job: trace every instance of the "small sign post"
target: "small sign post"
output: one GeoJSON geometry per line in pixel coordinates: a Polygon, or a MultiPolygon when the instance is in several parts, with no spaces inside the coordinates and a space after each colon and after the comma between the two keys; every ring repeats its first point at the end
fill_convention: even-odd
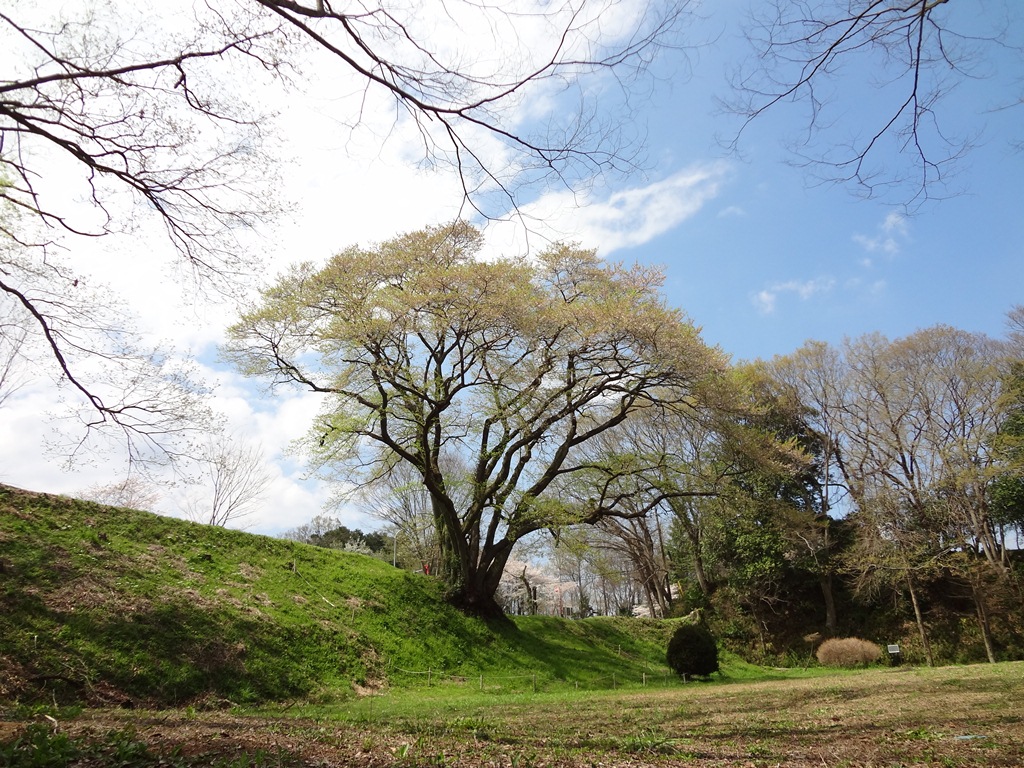
{"type": "Polygon", "coordinates": [[[890,662],[890,666],[897,666],[901,664],[902,660],[900,646],[897,644],[889,644],[887,646],[890,662]]]}

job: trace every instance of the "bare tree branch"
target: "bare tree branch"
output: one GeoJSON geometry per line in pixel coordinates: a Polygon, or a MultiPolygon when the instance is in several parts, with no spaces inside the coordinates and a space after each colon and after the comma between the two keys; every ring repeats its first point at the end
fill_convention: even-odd
{"type": "MultiPolygon", "coordinates": [[[[20,248],[17,265],[0,262],[1,291],[22,308],[62,376],[100,421],[155,440],[167,411],[153,400],[155,427],[144,427],[149,402],[113,401],[96,390],[80,367],[91,352],[88,340],[71,341],[60,325],[73,315],[45,303],[34,280],[51,265],[53,248],[65,238],[99,237],[155,221],[202,284],[229,291],[259,270],[238,236],[275,216],[281,204],[275,196],[277,159],[271,156],[265,104],[268,93],[301,92],[303,66],[324,67],[318,82],[364,89],[364,109],[379,109],[381,95],[392,102],[394,126],[411,122],[422,137],[424,164],[456,170],[461,180],[464,206],[485,217],[513,216],[526,187],[554,183],[575,186],[594,173],[635,169],[637,148],[614,122],[599,124],[583,96],[591,80],[609,73],[626,81],[643,73],[652,56],[674,36],[684,18],[688,0],[621,3],[610,0],[572,0],[562,5],[489,5],[466,0],[438,0],[432,4],[296,2],[292,0],[208,0],[204,3],[128,3],[123,0],[99,0],[53,8],[26,3],[0,11],[0,41],[8,71],[0,80],[0,202],[13,216],[0,215],[2,234],[20,248]],[[536,95],[552,96],[559,109],[523,122],[516,110],[536,95]],[[453,34],[435,24],[440,14],[452,22],[453,34]],[[570,98],[581,98],[579,109],[563,109],[570,98]]],[[[81,272],[60,271],[63,292],[75,288],[81,272]]],[[[349,126],[359,126],[366,113],[351,114],[349,126]]],[[[91,353],[106,355],[101,343],[91,353]]]]}
{"type": "Polygon", "coordinates": [[[727,143],[734,148],[753,122],[785,104],[801,103],[806,111],[804,133],[790,145],[796,164],[809,170],[822,181],[848,183],[865,196],[891,194],[910,207],[949,192],[959,164],[984,131],[980,115],[972,116],[974,128],[955,133],[942,126],[956,121],[941,114],[943,102],[959,84],[985,75],[978,61],[995,50],[1011,49],[1006,24],[984,33],[975,32],[978,20],[959,15],[962,9],[970,14],[972,6],[940,0],[829,0],[825,2],[773,2],[749,24],[748,37],[756,55],[733,76],[734,96],[723,105],[743,118],[742,128],[727,143]]]}
{"type": "Polygon", "coordinates": [[[209,438],[202,454],[197,460],[199,465],[199,476],[196,481],[204,486],[201,490],[187,497],[185,501],[185,511],[188,517],[195,522],[222,527],[258,512],[258,502],[263,498],[271,483],[271,476],[266,466],[262,450],[257,446],[226,434],[218,434],[209,438]]]}

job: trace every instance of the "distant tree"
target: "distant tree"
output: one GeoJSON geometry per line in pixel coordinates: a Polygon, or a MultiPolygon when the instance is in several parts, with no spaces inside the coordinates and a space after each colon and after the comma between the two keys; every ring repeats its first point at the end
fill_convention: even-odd
{"type": "Polygon", "coordinates": [[[1018,304],[1011,308],[1007,313],[1006,321],[1007,337],[1007,341],[1009,349],[1009,354],[1013,359],[1020,360],[1024,359],[1024,304],[1018,304]]]}
{"type": "Polygon", "coordinates": [[[643,438],[644,444],[664,452],[667,459],[651,476],[651,482],[663,492],[665,507],[672,512],[670,534],[676,575],[682,583],[695,584],[696,590],[689,589],[687,601],[697,605],[708,605],[719,588],[729,586],[727,602],[741,607],[753,620],[763,648],[767,647],[765,618],[780,600],[779,590],[787,567],[784,521],[790,508],[807,505],[806,487],[809,456],[794,425],[789,423],[777,399],[763,388],[764,380],[752,366],[737,366],[715,388],[716,407],[705,420],[685,419],[669,411],[652,421],[643,438]]]}
{"type": "Polygon", "coordinates": [[[814,481],[809,489],[817,494],[817,503],[795,509],[786,528],[788,537],[804,566],[818,577],[826,607],[826,632],[835,632],[838,624],[832,581],[839,571],[837,552],[845,543],[844,537],[835,535],[836,521],[847,494],[842,475],[841,433],[839,417],[845,395],[843,369],[838,351],[824,343],[811,341],[792,354],[778,357],[767,363],[765,373],[780,389],[789,403],[792,418],[798,420],[795,431],[799,432],[813,459],[808,468],[814,473],[814,481]]]}
{"type": "Polygon", "coordinates": [[[325,394],[328,404],[307,442],[315,465],[363,486],[379,483],[401,465],[411,465],[428,494],[442,553],[442,572],[455,605],[486,615],[501,613],[493,597],[515,543],[536,530],[569,523],[590,523],[621,512],[616,501],[638,466],[633,460],[596,463],[589,444],[651,401],[675,401],[681,408],[700,409],[699,388],[725,366],[678,311],[667,308],[658,292],[661,274],[650,269],[601,263],[592,252],[560,244],[530,261],[476,258],[483,243],[479,232],[461,222],[405,235],[370,249],[348,248],[321,268],[301,264],[279,279],[231,330],[225,355],[247,374],[325,394]],[[446,457],[458,456],[469,475],[447,472],[446,457]],[[581,492],[583,476],[596,484],[590,497],[581,492]],[[578,489],[570,500],[563,495],[566,488],[578,489]]]}
{"type": "Polygon", "coordinates": [[[600,554],[594,545],[597,534],[587,526],[567,526],[558,530],[553,538],[550,553],[551,565],[558,578],[559,598],[559,612],[583,618],[590,616],[594,609],[594,598],[598,589],[599,575],[596,563],[600,558],[600,554]]]}
{"type": "MultiPolygon", "coordinates": [[[[427,569],[436,574],[440,564],[441,556],[440,544],[431,505],[430,495],[413,467],[403,464],[398,466],[378,483],[355,489],[355,499],[369,514],[386,523],[388,531],[394,539],[394,561],[397,566],[399,560],[414,570],[427,569]]],[[[450,491],[457,497],[469,486],[459,480],[460,474],[466,471],[465,467],[454,464],[448,467],[446,458],[446,469],[453,481],[449,484],[450,491]]],[[[469,502],[468,498],[456,498],[456,504],[461,505],[469,502]]],[[[351,492],[342,495],[339,501],[349,497],[351,492]]]]}
{"type": "Polygon", "coordinates": [[[392,540],[385,533],[377,532],[364,533],[360,528],[351,529],[344,525],[340,525],[317,536],[312,536],[307,543],[326,548],[346,550],[352,550],[356,548],[364,548],[368,553],[381,554],[392,540]]]}
{"type": "Polygon", "coordinates": [[[298,542],[312,544],[323,539],[330,531],[343,527],[341,520],[330,515],[316,515],[308,522],[291,529],[285,531],[280,534],[281,538],[298,542]]]}
{"type": "MultiPolygon", "coordinates": [[[[663,617],[668,615],[673,598],[669,564],[665,544],[665,538],[659,509],[654,509],[644,516],[607,517],[598,522],[597,526],[605,535],[595,543],[600,549],[618,555],[604,571],[614,570],[627,576],[639,589],[645,600],[648,614],[653,617],[663,617]]],[[[610,580],[606,577],[602,579],[602,591],[607,591],[604,585],[610,580]]]]}
{"type": "Polygon", "coordinates": [[[28,381],[27,362],[24,356],[24,348],[29,338],[28,331],[19,320],[18,314],[6,302],[0,301],[0,407],[28,381]]]}
{"type": "Polygon", "coordinates": [[[559,585],[557,576],[549,569],[535,563],[521,560],[509,560],[496,596],[505,613],[512,615],[533,615],[553,612],[557,607],[558,595],[556,591],[559,585]]]}
{"type": "MultiPolygon", "coordinates": [[[[602,461],[634,466],[633,474],[625,476],[629,483],[613,485],[619,513],[600,520],[597,525],[606,535],[598,540],[603,548],[615,550],[627,558],[631,574],[644,595],[651,615],[667,615],[672,601],[671,570],[668,560],[662,517],[671,520],[685,531],[690,545],[687,559],[703,589],[711,590],[704,567],[703,550],[699,545],[701,527],[695,517],[688,514],[699,507],[700,502],[719,493],[721,477],[708,459],[709,444],[719,441],[715,423],[720,407],[708,408],[698,415],[689,408],[662,407],[656,404],[639,410],[620,426],[608,432],[595,442],[602,461]]],[[[725,400],[729,382],[721,378],[712,397],[725,400]]],[[[593,495],[592,488],[583,474],[582,498],[593,495]]]]}
{"type": "Polygon", "coordinates": [[[1001,539],[1006,540],[1012,532],[1024,533],[1024,346],[1020,351],[1015,351],[1003,376],[1000,420],[991,444],[994,460],[994,474],[989,489],[992,516],[1001,539]]]}
{"type": "MultiPolygon", "coordinates": [[[[27,317],[11,299],[0,292],[0,408],[7,399],[21,388],[28,378],[27,371],[29,363],[25,356],[30,337],[27,317]]],[[[5,254],[17,247],[5,231],[11,228],[10,220],[18,218],[15,214],[0,207],[0,270],[9,258],[5,254]]],[[[1,172],[0,174],[0,192],[10,185],[1,172]]]]}
{"type": "Polygon", "coordinates": [[[819,420],[828,419],[827,440],[844,488],[855,508],[848,518],[857,531],[857,544],[847,555],[848,563],[859,573],[861,589],[883,586],[909,595],[926,654],[932,662],[921,602],[922,588],[946,569],[960,576],[969,587],[990,659],[995,658],[989,624],[991,589],[982,587],[992,574],[1006,586],[1011,572],[1006,542],[992,507],[993,480],[1002,471],[992,445],[1002,418],[1003,346],[988,337],[939,325],[894,341],[873,334],[845,342],[837,351],[813,344],[787,365],[806,402],[813,403],[819,420]]]}
{"type": "Polygon", "coordinates": [[[132,475],[119,482],[93,485],[81,491],[77,495],[83,499],[106,505],[153,512],[161,499],[161,494],[152,482],[137,475],[132,475]]]}
{"type": "Polygon", "coordinates": [[[281,538],[325,548],[352,551],[360,551],[390,560],[391,548],[394,542],[393,537],[384,531],[373,531],[365,533],[359,528],[351,529],[343,524],[339,519],[329,515],[317,515],[309,522],[281,533],[281,538]]]}
{"type": "Polygon", "coordinates": [[[1002,372],[999,423],[990,441],[995,467],[990,489],[992,513],[1004,539],[1013,531],[1019,536],[1024,530],[1024,305],[1016,305],[1007,314],[1007,335],[1005,343],[1005,367],[1002,372]]]}
{"type": "Polygon", "coordinates": [[[185,511],[190,520],[206,524],[223,527],[255,513],[258,504],[270,486],[272,479],[261,449],[255,445],[227,435],[220,435],[210,438],[197,461],[199,468],[198,482],[203,488],[184,498],[185,511]]]}
{"type": "Polygon", "coordinates": [[[727,600],[742,608],[744,613],[752,620],[761,652],[766,654],[770,651],[769,618],[784,600],[782,585],[787,569],[785,536],[780,519],[780,505],[761,484],[761,478],[750,478],[743,492],[731,492],[728,496],[718,499],[719,504],[712,528],[708,534],[708,546],[719,573],[721,584],[729,589],[724,591],[727,600]]]}
{"type": "MultiPolygon", "coordinates": [[[[832,636],[839,627],[833,580],[838,572],[839,537],[834,535],[835,522],[831,516],[833,451],[828,435],[819,429],[820,416],[811,404],[803,401],[799,385],[784,379],[799,375],[778,360],[774,366],[758,362],[745,367],[744,373],[754,405],[751,425],[799,451],[786,463],[749,468],[759,479],[747,487],[774,508],[773,519],[785,543],[785,559],[792,570],[810,575],[817,581],[823,600],[825,612],[824,632],[832,636]]],[[[746,486],[746,479],[740,478],[739,483],[746,486]]],[[[791,363],[799,371],[800,365],[791,363]]]]}

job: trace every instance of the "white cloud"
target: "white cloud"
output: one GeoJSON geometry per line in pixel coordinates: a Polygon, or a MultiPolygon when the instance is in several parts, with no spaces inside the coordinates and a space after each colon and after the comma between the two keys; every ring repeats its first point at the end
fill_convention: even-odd
{"type": "Polygon", "coordinates": [[[874,298],[883,295],[886,291],[888,287],[887,281],[883,279],[874,280],[870,282],[855,276],[844,283],[844,291],[874,298]]]}
{"type": "Polygon", "coordinates": [[[741,207],[734,205],[730,205],[718,212],[717,216],[719,218],[742,217],[747,215],[745,210],[741,207]]]}
{"type": "MultiPolygon", "coordinates": [[[[874,235],[855,234],[852,239],[869,253],[879,253],[889,256],[894,256],[898,254],[909,237],[909,227],[905,217],[895,212],[890,212],[886,216],[874,235]]],[[[872,260],[866,259],[862,264],[867,267],[872,266],[872,260]]]]}
{"type": "MultiPolygon", "coordinates": [[[[728,174],[728,166],[722,162],[692,166],[649,184],[611,192],[601,199],[596,193],[574,194],[567,192],[551,193],[524,207],[522,213],[532,236],[539,242],[562,240],[579,242],[585,247],[597,248],[603,257],[619,250],[639,246],[667,232],[698,213],[708,202],[717,196],[728,174]]],[[[534,242],[524,240],[523,224],[517,221],[492,224],[487,231],[490,246],[505,251],[534,247],[534,242]]]]}
{"type": "Polygon", "coordinates": [[[829,292],[835,286],[835,280],[831,278],[818,278],[802,282],[793,280],[774,284],[752,295],[751,300],[756,309],[762,314],[771,314],[775,312],[780,296],[785,295],[794,295],[805,302],[816,295],[829,292]]]}
{"type": "Polygon", "coordinates": [[[777,296],[777,291],[766,289],[753,294],[752,301],[755,307],[763,314],[770,314],[775,311],[777,296]]]}

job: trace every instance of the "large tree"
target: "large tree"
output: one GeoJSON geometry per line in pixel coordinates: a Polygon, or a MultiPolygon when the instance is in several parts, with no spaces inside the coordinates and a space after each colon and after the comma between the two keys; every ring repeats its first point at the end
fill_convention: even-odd
{"type": "Polygon", "coordinates": [[[837,567],[836,556],[837,543],[833,534],[833,520],[830,515],[830,469],[831,449],[827,435],[819,430],[820,416],[811,405],[802,400],[798,387],[783,381],[769,365],[759,361],[739,368],[751,402],[750,413],[743,421],[748,430],[765,437],[770,437],[791,450],[787,461],[757,461],[757,455],[738,458],[747,471],[737,478],[737,485],[754,509],[759,510],[779,533],[785,544],[785,558],[790,568],[813,575],[819,584],[825,608],[825,632],[830,635],[837,631],[838,619],[833,583],[837,567]]]}
{"type": "Polygon", "coordinates": [[[532,261],[479,257],[483,239],[476,229],[458,222],[405,235],[368,249],[350,247],[322,266],[300,264],[281,277],[231,329],[225,355],[247,374],[325,394],[327,406],[313,430],[310,447],[317,465],[357,485],[379,482],[404,463],[414,468],[428,494],[443,553],[443,572],[455,603],[485,616],[499,611],[493,596],[515,542],[536,530],[622,514],[621,495],[633,493],[640,459],[588,450],[592,442],[652,402],[671,402],[696,410],[701,386],[725,366],[719,354],[703,345],[697,330],[678,311],[666,307],[659,293],[661,275],[657,270],[601,263],[593,252],[558,244],[532,261]],[[585,497],[576,479],[585,477],[591,491],[585,497]]]}
{"type": "Polygon", "coordinates": [[[643,72],[653,53],[675,34],[686,0],[629,4],[600,0],[573,0],[564,4],[481,4],[470,1],[340,3],[323,0],[217,0],[205,3],[98,0],[72,4],[18,3],[0,11],[0,41],[6,71],[0,81],[0,316],[16,310],[18,327],[32,329],[38,370],[50,371],[91,413],[84,419],[89,430],[112,430],[143,448],[187,427],[194,401],[169,389],[182,383],[159,356],[132,349],[132,324],[108,309],[123,302],[100,300],[86,289],[88,266],[64,258],[85,240],[150,225],[163,229],[189,268],[209,286],[233,290],[245,275],[259,272],[239,234],[261,225],[279,208],[273,194],[280,157],[276,155],[271,106],[311,87],[324,102],[363,92],[340,122],[354,132],[368,114],[390,116],[422,139],[422,164],[454,169],[461,180],[466,206],[487,216],[506,215],[520,204],[523,186],[553,181],[570,186],[598,172],[633,168],[640,134],[628,135],[628,121],[599,121],[592,100],[591,84],[609,73],[626,82],[643,72]],[[542,95],[536,102],[560,106],[538,121],[520,120],[522,99],[542,95]]]}

